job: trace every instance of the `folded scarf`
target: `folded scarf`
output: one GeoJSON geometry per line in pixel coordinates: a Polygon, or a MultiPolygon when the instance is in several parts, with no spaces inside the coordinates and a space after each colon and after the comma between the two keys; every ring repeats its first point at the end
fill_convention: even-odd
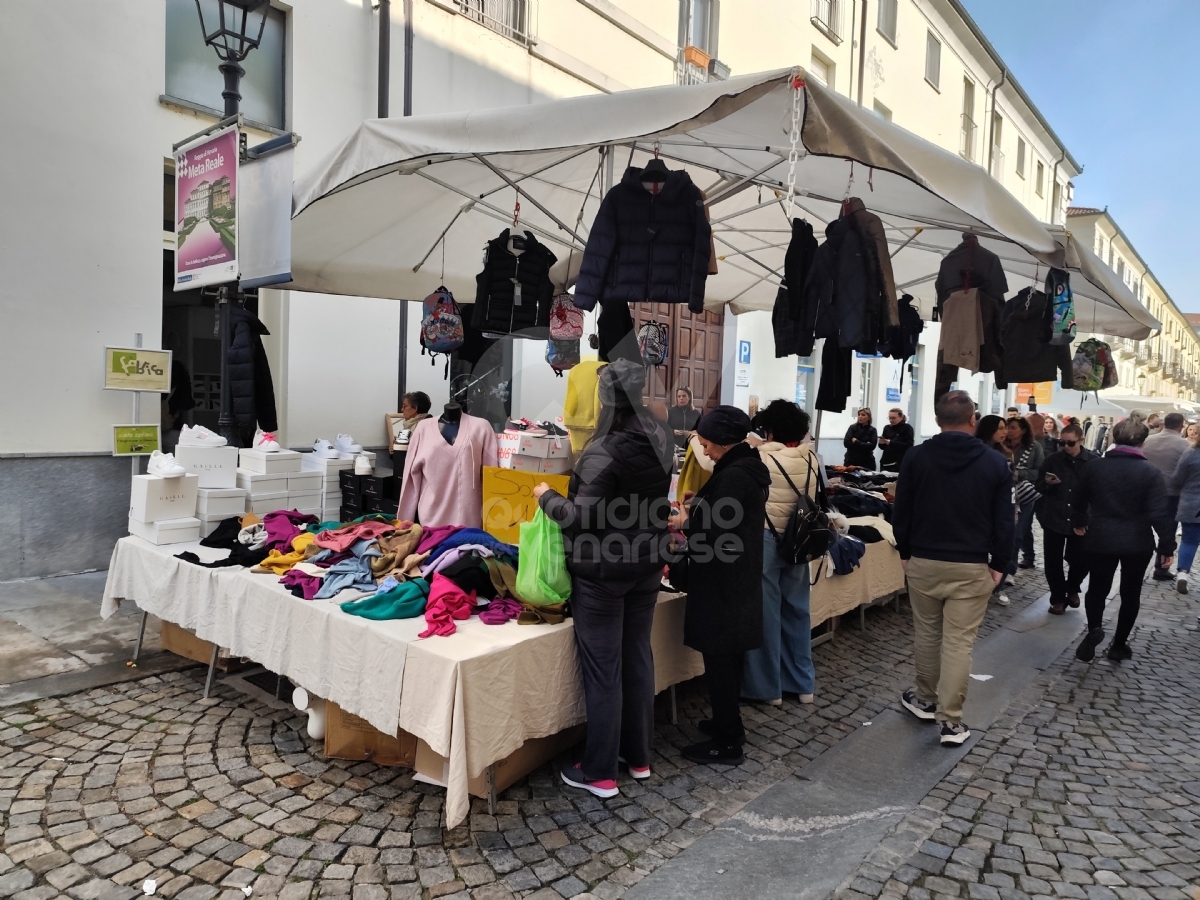
{"type": "Polygon", "coordinates": [[[427,578],[462,559],[466,555],[474,553],[481,558],[494,556],[492,550],[480,544],[464,544],[452,548],[435,559],[431,557],[422,568],[422,575],[427,578]]]}
{"type": "Polygon", "coordinates": [[[267,533],[265,526],[260,522],[249,525],[244,525],[238,535],[237,539],[238,543],[250,549],[256,550],[261,548],[266,549],[267,533]]]}
{"type": "Polygon", "coordinates": [[[295,510],[278,510],[266,514],[263,518],[263,524],[266,530],[266,545],[270,548],[276,548],[289,546],[294,538],[303,532],[305,525],[318,522],[315,516],[301,514],[295,510]]]}
{"type": "Polygon", "coordinates": [[[328,569],[323,584],[315,596],[316,599],[329,599],[346,588],[374,592],[375,582],[371,573],[368,559],[352,558],[338,563],[328,569]]]}
{"type": "Polygon", "coordinates": [[[202,538],[200,542],[202,546],[213,548],[232,549],[238,541],[238,537],[242,527],[238,516],[221,520],[213,531],[206,537],[202,538]]]}
{"type": "Polygon", "coordinates": [[[522,607],[519,602],[510,598],[496,598],[487,604],[479,613],[480,620],[486,624],[493,625],[503,624],[513,619],[518,618],[522,611],[522,607]]]}
{"type": "Polygon", "coordinates": [[[380,550],[384,555],[392,553],[402,560],[412,553],[418,552],[418,548],[424,529],[418,524],[405,521],[400,523],[392,533],[380,536],[378,540],[380,550]]]}
{"type": "Polygon", "coordinates": [[[281,575],[298,563],[306,560],[308,548],[313,544],[313,536],[306,532],[298,532],[292,539],[290,552],[284,553],[277,549],[271,549],[266,557],[251,571],[258,574],[272,574],[281,575]]]}
{"type": "Polygon", "coordinates": [[[323,579],[292,568],[280,580],[281,584],[288,588],[293,594],[306,600],[313,600],[323,584],[323,579]]]}
{"type": "Polygon", "coordinates": [[[475,593],[466,594],[453,582],[439,573],[434,575],[425,612],[425,618],[429,627],[418,635],[419,638],[426,638],[433,635],[448,636],[456,632],[455,620],[465,620],[470,616],[476,602],[475,593]]]}
{"type": "Polygon", "coordinates": [[[447,525],[423,529],[416,552],[421,553],[432,550],[448,537],[457,532],[463,530],[463,526],[447,525]]]}
{"type": "Polygon", "coordinates": [[[430,591],[430,584],[421,578],[400,583],[390,590],[378,592],[371,596],[343,603],[339,606],[345,613],[373,620],[381,620],[415,618],[425,613],[427,597],[430,591]]]}
{"type": "Polygon", "coordinates": [[[317,546],[340,551],[349,549],[362,539],[372,540],[395,530],[395,526],[387,521],[373,520],[346,525],[336,529],[320,532],[315,539],[317,546]]]}
{"type": "Polygon", "coordinates": [[[405,557],[400,557],[393,553],[384,553],[381,557],[372,558],[370,564],[374,575],[379,581],[390,576],[398,579],[415,578],[421,577],[420,568],[430,554],[426,553],[411,553],[405,557]]]}
{"type": "Polygon", "coordinates": [[[516,581],[517,573],[513,566],[501,560],[494,558],[483,559],[497,596],[514,598],[518,600],[522,599],[516,589],[516,581]]]}
{"type": "Polygon", "coordinates": [[[441,541],[433,551],[428,562],[432,564],[443,554],[456,547],[468,544],[477,544],[489,548],[494,555],[508,558],[516,562],[518,558],[518,547],[501,541],[485,531],[471,528],[463,528],[441,541]]]}

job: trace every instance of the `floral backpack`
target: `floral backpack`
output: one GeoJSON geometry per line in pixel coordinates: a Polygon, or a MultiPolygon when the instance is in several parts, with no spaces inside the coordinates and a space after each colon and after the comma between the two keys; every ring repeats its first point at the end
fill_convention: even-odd
{"type": "MultiPolygon", "coordinates": [[[[442,285],[423,301],[423,316],[420,326],[420,340],[423,355],[428,351],[431,357],[431,365],[434,364],[436,355],[440,353],[448,355],[462,347],[465,339],[461,311],[452,294],[442,285]]],[[[449,360],[447,358],[447,378],[449,360]]]]}
{"type": "Polygon", "coordinates": [[[1095,391],[1118,385],[1117,368],[1108,344],[1093,338],[1084,341],[1076,348],[1072,364],[1073,381],[1072,388],[1078,391],[1095,391]]]}
{"type": "Polygon", "coordinates": [[[1046,340],[1052,345],[1070,345],[1076,337],[1076,311],[1069,279],[1069,273],[1060,269],[1051,268],[1047,275],[1045,283],[1045,292],[1049,300],[1046,310],[1046,340]]]}
{"type": "Polygon", "coordinates": [[[580,339],[583,334],[583,312],[574,306],[572,295],[564,292],[556,295],[553,299],[550,311],[549,322],[549,336],[552,341],[567,341],[580,339]]]}

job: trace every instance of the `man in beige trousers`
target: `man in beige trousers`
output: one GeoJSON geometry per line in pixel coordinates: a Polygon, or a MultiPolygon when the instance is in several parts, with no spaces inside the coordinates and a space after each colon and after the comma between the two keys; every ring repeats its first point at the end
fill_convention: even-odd
{"type": "Polygon", "coordinates": [[[916,718],[939,722],[941,744],[960,745],[970,737],[970,730],[961,719],[969,681],[973,645],[993,589],[1007,569],[1014,549],[1013,475],[1004,457],[974,437],[975,409],[971,398],[965,391],[951,391],[939,398],[934,410],[941,433],[913,448],[904,458],[897,483],[893,522],[896,544],[905,570],[914,623],[915,688],[903,692],[902,703],[916,718]]]}

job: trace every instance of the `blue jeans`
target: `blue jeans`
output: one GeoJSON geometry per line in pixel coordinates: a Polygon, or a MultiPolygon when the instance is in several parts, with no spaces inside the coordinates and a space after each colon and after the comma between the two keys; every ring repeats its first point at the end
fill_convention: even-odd
{"type": "Polygon", "coordinates": [[[811,646],[811,634],[809,565],[788,565],[778,554],[775,536],[766,529],[763,550],[763,643],[760,648],[746,653],[742,697],[767,701],[781,698],[784,691],[805,694],[814,693],[815,675],[811,646]]]}
{"type": "Polygon", "coordinates": [[[1182,524],[1182,536],[1177,556],[1176,567],[1177,571],[1190,572],[1200,541],[1200,523],[1191,522],[1182,524]]]}

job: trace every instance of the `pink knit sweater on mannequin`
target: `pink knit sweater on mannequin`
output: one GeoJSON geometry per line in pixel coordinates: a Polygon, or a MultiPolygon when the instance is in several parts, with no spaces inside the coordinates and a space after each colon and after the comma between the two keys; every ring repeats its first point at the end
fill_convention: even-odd
{"type": "Polygon", "coordinates": [[[405,466],[397,516],[403,520],[417,519],[424,527],[451,525],[482,528],[482,466],[497,466],[497,439],[488,420],[463,414],[454,444],[449,444],[440,432],[437,419],[431,418],[420,421],[411,436],[405,466]]]}

